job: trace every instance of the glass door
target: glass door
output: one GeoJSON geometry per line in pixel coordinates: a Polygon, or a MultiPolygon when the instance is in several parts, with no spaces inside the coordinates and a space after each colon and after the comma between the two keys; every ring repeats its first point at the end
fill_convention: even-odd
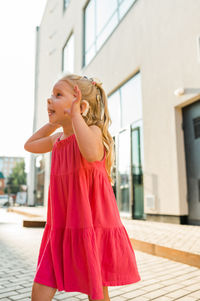
{"type": "Polygon", "coordinates": [[[119,211],[122,212],[131,214],[130,205],[130,132],[129,130],[125,130],[119,133],[118,146],[118,193],[119,211]]]}
{"type": "Polygon", "coordinates": [[[132,218],[136,218],[139,219],[143,218],[144,214],[144,210],[143,189],[143,175],[141,159],[141,150],[140,127],[136,127],[131,129],[131,168],[132,188],[133,203],[132,206],[132,218]]]}
{"type": "Polygon", "coordinates": [[[114,182],[114,184],[112,186],[113,191],[116,199],[117,199],[117,193],[116,189],[117,191],[116,187],[117,183],[116,182],[116,146],[115,144],[116,140],[115,136],[112,137],[114,141],[114,155],[115,153],[114,161],[111,171],[111,176],[114,182]]]}

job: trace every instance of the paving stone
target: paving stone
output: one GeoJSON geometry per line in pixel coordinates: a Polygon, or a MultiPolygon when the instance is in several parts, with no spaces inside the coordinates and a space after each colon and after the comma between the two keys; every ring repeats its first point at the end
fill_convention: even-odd
{"type": "Polygon", "coordinates": [[[155,301],[171,301],[172,299],[170,297],[163,296],[153,299],[155,301]]]}
{"type": "Polygon", "coordinates": [[[56,300],[62,300],[67,299],[67,298],[71,300],[72,296],[69,296],[68,293],[61,293],[59,296],[58,294],[56,295],[55,293],[54,298],[56,300]]]}
{"type": "Polygon", "coordinates": [[[175,284],[173,285],[168,285],[164,287],[163,286],[163,290],[165,290],[167,292],[172,292],[182,288],[184,286],[181,284],[175,284]]]}
{"type": "Polygon", "coordinates": [[[33,281],[30,281],[26,283],[23,282],[21,285],[23,287],[31,287],[32,289],[33,281]]]}
{"type": "Polygon", "coordinates": [[[185,286],[187,286],[195,284],[200,283],[199,279],[197,278],[190,278],[192,279],[188,279],[184,281],[182,281],[182,284],[185,286]]]}
{"type": "Polygon", "coordinates": [[[157,289],[162,288],[165,286],[159,283],[155,283],[155,284],[148,285],[142,288],[143,290],[148,291],[149,291],[149,292],[157,289]]]}
{"type": "Polygon", "coordinates": [[[22,300],[28,298],[26,297],[31,297],[31,292],[25,293],[21,293],[23,294],[19,293],[18,295],[16,291],[16,295],[12,296],[10,296],[10,299],[14,301],[15,300],[22,300]]]}
{"type": "Polygon", "coordinates": [[[0,292],[3,293],[15,290],[22,288],[22,286],[18,285],[14,285],[16,284],[10,286],[10,284],[8,287],[0,288],[0,292]]]}
{"type": "Polygon", "coordinates": [[[188,296],[196,298],[199,300],[200,300],[200,289],[196,291],[188,295],[188,296]]]}
{"type": "Polygon", "coordinates": [[[74,297],[70,297],[64,294],[59,296],[54,296],[54,299],[57,300],[67,300],[74,301],[78,301],[81,299],[74,297]]]}
{"type": "Polygon", "coordinates": [[[149,297],[150,299],[154,299],[154,298],[166,295],[166,291],[161,289],[153,291],[152,291],[145,294],[144,295],[143,297],[149,297]]]}
{"type": "Polygon", "coordinates": [[[141,297],[135,297],[137,298],[129,299],[129,301],[146,301],[151,300],[149,298],[141,297]]]}
{"type": "Polygon", "coordinates": [[[164,279],[160,279],[159,277],[160,282],[165,284],[165,286],[179,284],[180,282],[181,281],[177,278],[173,278],[175,277],[170,276],[170,278],[164,279]]]}
{"type": "Polygon", "coordinates": [[[187,295],[190,293],[186,290],[184,289],[180,289],[176,290],[165,295],[167,296],[176,299],[174,298],[179,298],[187,295]]]}
{"type": "Polygon", "coordinates": [[[10,297],[14,295],[16,295],[16,291],[7,291],[9,292],[1,293],[0,294],[0,300],[5,297],[10,297]]]}
{"type": "Polygon", "coordinates": [[[198,290],[200,287],[200,282],[197,283],[192,285],[185,286],[185,290],[192,291],[198,290]]]}
{"type": "Polygon", "coordinates": [[[179,298],[178,301],[197,301],[200,299],[195,299],[191,297],[187,296],[181,298],[179,298]]]}
{"type": "Polygon", "coordinates": [[[32,285],[29,286],[25,288],[17,289],[15,290],[19,293],[31,292],[30,291],[32,290],[32,285]]]}
{"type": "Polygon", "coordinates": [[[122,294],[124,295],[124,293],[120,290],[115,290],[109,291],[109,290],[108,288],[109,294],[110,297],[114,297],[122,294]]]}
{"type": "Polygon", "coordinates": [[[147,291],[145,291],[141,289],[136,289],[138,290],[134,290],[130,292],[123,294],[123,297],[128,298],[126,299],[137,297],[142,296],[147,293],[145,292],[147,291]]]}
{"type": "Polygon", "coordinates": [[[120,295],[120,296],[113,297],[111,300],[114,301],[123,301],[127,300],[125,297],[120,295]]]}

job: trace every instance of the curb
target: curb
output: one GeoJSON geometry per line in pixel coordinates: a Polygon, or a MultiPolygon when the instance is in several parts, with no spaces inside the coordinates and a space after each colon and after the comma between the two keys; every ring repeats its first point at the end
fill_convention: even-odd
{"type": "Polygon", "coordinates": [[[141,251],[152,255],[162,257],[178,262],[192,266],[199,268],[200,268],[200,255],[198,254],[188,252],[166,247],[152,243],[134,239],[129,237],[133,248],[135,250],[141,251]]]}
{"type": "Polygon", "coordinates": [[[19,209],[15,208],[7,208],[7,212],[12,212],[24,215],[30,217],[38,217],[42,218],[42,216],[41,215],[29,213],[19,209]]]}

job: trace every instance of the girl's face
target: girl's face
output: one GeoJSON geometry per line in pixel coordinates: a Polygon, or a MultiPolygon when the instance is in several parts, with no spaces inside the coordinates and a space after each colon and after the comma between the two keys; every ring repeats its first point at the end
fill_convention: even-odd
{"type": "Polygon", "coordinates": [[[60,80],[54,85],[51,97],[47,99],[47,108],[50,122],[52,123],[56,123],[63,124],[63,122],[70,118],[67,114],[64,114],[64,108],[70,109],[73,101],[75,97],[74,98],[74,93],[75,93],[71,87],[67,82],[60,80]]]}

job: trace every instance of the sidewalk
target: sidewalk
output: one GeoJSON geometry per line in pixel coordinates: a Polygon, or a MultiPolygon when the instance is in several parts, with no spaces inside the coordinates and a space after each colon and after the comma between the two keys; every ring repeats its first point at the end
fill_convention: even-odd
{"type": "MultiPolygon", "coordinates": [[[[200,226],[174,224],[151,221],[135,220],[131,220],[121,217],[121,221],[126,229],[133,247],[133,249],[137,250],[157,256],[164,257],[179,262],[200,268],[200,226]]],[[[47,208],[42,206],[32,207],[18,206],[20,207],[9,207],[7,211],[11,211],[25,215],[24,226],[31,222],[31,226],[34,226],[34,222],[39,224],[40,226],[44,226],[46,220],[47,208]]]]}

